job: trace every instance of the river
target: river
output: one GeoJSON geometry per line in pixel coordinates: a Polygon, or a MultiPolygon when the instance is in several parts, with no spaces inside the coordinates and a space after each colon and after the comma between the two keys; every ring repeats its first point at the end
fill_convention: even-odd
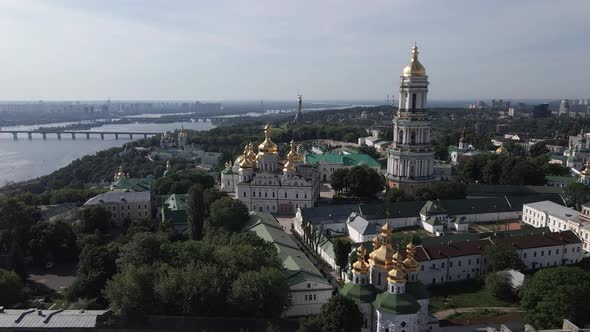
{"type": "MultiPolygon", "coordinates": [[[[9,182],[23,181],[45,175],[69,164],[74,160],[90,154],[113,147],[121,146],[131,140],[122,134],[117,141],[112,135],[106,135],[103,141],[98,135],[93,135],[88,141],[84,135],[78,135],[76,140],[72,140],[70,135],[63,135],[61,140],[57,139],[56,135],[47,135],[47,140],[43,140],[40,135],[33,135],[33,140],[28,140],[27,136],[23,134],[19,135],[19,139],[15,142],[11,134],[0,134],[0,187],[9,182]]],[[[208,130],[215,126],[209,122],[176,122],[174,123],[147,123],[111,124],[91,129],[91,131],[115,131],[154,132],[173,131],[182,127],[195,131],[208,130]]],[[[34,130],[41,126],[46,127],[67,125],[73,123],[55,123],[41,125],[25,126],[3,127],[2,130],[34,130]]]]}

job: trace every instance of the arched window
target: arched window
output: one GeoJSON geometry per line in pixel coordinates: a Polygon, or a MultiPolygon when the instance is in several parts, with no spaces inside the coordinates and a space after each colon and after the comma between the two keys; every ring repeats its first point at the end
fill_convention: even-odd
{"type": "Polygon", "coordinates": [[[403,144],[403,130],[400,130],[398,136],[398,143],[403,144]]]}
{"type": "Polygon", "coordinates": [[[416,131],[414,130],[411,131],[410,139],[410,143],[411,145],[415,145],[416,143],[416,131]]]}
{"type": "Polygon", "coordinates": [[[415,93],[413,93],[412,96],[411,108],[413,112],[416,108],[416,97],[417,97],[415,93]]]}

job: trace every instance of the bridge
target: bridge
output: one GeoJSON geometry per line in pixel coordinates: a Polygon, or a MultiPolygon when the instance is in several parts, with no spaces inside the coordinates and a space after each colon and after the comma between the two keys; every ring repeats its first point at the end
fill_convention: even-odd
{"type": "Polygon", "coordinates": [[[119,136],[128,136],[131,140],[134,136],[143,136],[143,138],[147,138],[149,136],[160,135],[160,132],[118,132],[96,131],[46,131],[32,130],[28,131],[20,130],[0,130],[0,134],[12,134],[14,140],[18,140],[19,134],[26,134],[29,140],[32,140],[33,134],[41,136],[45,141],[48,135],[56,135],[58,139],[61,139],[63,135],[68,136],[69,134],[74,141],[77,135],[86,137],[86,139],[90,139],[92,135],[99,136],[103,141],[107,135],[116,137],[114,138],[119,140],[119,136]]]}

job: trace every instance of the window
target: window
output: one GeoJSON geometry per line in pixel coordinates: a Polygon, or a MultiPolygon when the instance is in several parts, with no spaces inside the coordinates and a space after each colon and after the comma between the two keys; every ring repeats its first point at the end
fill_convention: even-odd
{"type": "Polygon", "coordinates": [[[468,259],[468,265],[471,265],[471,259],[468,259]]]}
{"type": "Polygon", "coordinates": [[[413,93],[412,96],[412,103],[411,108],[413,112],[416,108],[416,97],[417,97],[415,93],[413,93]]]}
{"type": "Polygon", "coordinates": [[[445,267],[445,263],[443,262],[441,265],[442,269],[443,268],[445,267]]]}
{"type": "Polygon", "coordinates": [[[246,197],[247,196],[246,192],[243,192],[243,197],[246,197]]]}
{"type": "Polygon", "coordinates": [[[304,298],[305,296],[305,301],[309,300],[308,299],[308,297],[306,293],[305,295],[304,298]]]}
{"type": "Polygon", "coordinates": [[[479,264],[480,263],[480,259],[478,257],[476,260],[476,264],[479,264]]]}
{"type": "Polygon", "coordinates": [[[524,258],[527,258],[527,254],[526,251],[523,255],[524,258]]]}
{"type": "Polygon", "coordinates": [[[536,250],[533,254],[534,257],[537,257],[537,253],[536,250]]]}
{"type": "Polygon", "coordinates": [[[544,256],[544,251],[542,249],[541,254],[541,256],[544,256]]]}
{"type": "Polygon", "coordinates": [[[315,302],[316,298],[316,294],[313,294],[313,299],[315,302]]]}
{"type": "Polygon", "coordinates": [[[402,321],[402,323],[400,324],[403,328],[404,327],[407,325],[406,322],[402,321]]]}
{"type": "Polygon", "coordinates": [[[559,253],[559,249],[556,249],[556,255],[560,254],[559,253]]]}
{"type": "Polygon", "coordinates": [[[451,262],[453,261],[449,262],[449,267],[451,267],[452,269],[453,265],[453,262],[451,262]]]}
{"type": "Polygon", "coordinates": [[[284,195],[285,198],[287,198],[287,192],[285,192],[284,195]]]}
{"type": "Polygon", "coordinates": [[[254,194],[251,196],[256,197],[256,193],[255,192],[251,193],[254,194]]]}
{"type": "Polygon", "coordinates": [[[564,254],[568,253],[567,252],[567,248],[564,248],[564,254]]]}
{"type": "Polygon", "coordinates": [[[267,195],[267,192],[265,192],[264,196],[266,199],[267,195]]]}
{"type": "Polygon", "coordinates": [[[310,287],[311,289],[311,285],[309,282],[307,285],[308,290],[310,287]]]}
{"type": "Polygon", "coordinates": [[[296,194],[296,198],[300,197],[299,196],[297,192],[296,194]]]}
{"type": "Polygon", "coordinates": [[[275,193],[273,191],[272,193],[272,197],[274,198],[275,197],[275,193]]]}
{"type": "Polygon", "coordinates": [[[551,254],[551,250],[548,250],[548,256],[552,255],[551,254]]]}
{"type": "Polygon", "coordinates": [[[458,266],[462,266],[462,262],[460,261],[458,261],[458,266]]]}
{"type": "Polygon", "coordinates": [[[424,271],[424,265],[421,265],[421,271],[424,271]]]}

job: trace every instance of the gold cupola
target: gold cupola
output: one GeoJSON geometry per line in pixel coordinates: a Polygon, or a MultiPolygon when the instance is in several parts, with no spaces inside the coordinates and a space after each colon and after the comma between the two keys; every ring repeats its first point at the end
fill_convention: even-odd
{"type": "Polygon", "coordinates": [[[362,244],[357,249],[357,256],[358,256],[357,260],[353,265],[353,273],[356,274],[363,275],[367,275],[369,272],[369,264],[365,261],[366,251],[366,250],[362,244]]]}
{"type": "Polygon", "coordinates": [[[388,281],[391,283],[405,283],[406,281],[406,272],[404,271],[404,267],[402,261],[402,257],[398,250],[393,257],[393,267],[388,273],[388,281]]]}
{"type": "Polygon", "coordinates": [[[374,250],[380,249],[378,248],[381,246],[381,242],[378,236],[375,236],[372,241],[373,247],[374,250]]]}
{"type": "Polygon", "coordinates": [[[252,163],[248,157],[248,153],[249,149],[247,144],[244,149],[243,155],[239,158],[240,162],[239,161],[239,166],[241,169],[250,168],[252,167],[252,163]]]}
{"type": "Polygon", "coordinates": [[[114,177],[115,181],[127,177],[126,172],[125,174],[124,169],[122,165],[120,165],[117,172],[116,172],[114,177]]]}
{"type": "Polygon", "coordinates": [[[403,262],[404,268],[409,272],[417,272],[418,270],[419,265],[417,261],[415,259],[416,246],[410,241],[406,247],[406,251],[407,255],[406,259],[403,262]]]}
{"type": "Polygon", "coordinates": [[[270,124],[267,124],[264,129],[265,133],[265,138],[263,142],[258,146],[258,153],[261,154],[277,154],[278,149],[276,144],[273,142],[271,138],[272,128],[270,124]]]}
{"type": "Polygon", "coordinates": [[[412,50],[412,56],[409,64],[404,67],[403,72],[403,76],[406,77],[414,77],[419,76],[421,77],[426,76],[426,70],[424,66],[419,62],[418,57],[419,51],[418,53],[418,48],[415,44],[412,50]]]}
{"type": "Polygon", "coordinates": [[[247,157],[253,165],[256,160],[256,154],[254,151],[253,145],[251,141],[247,146],[248,151],[247,152],[247,157]]]}
{"type": "Polygon", "coordinates": [[[369,263],[374,266],[378,266],[382,268],[389,269],[393,266],[392,258],[394,254],[394,250],[392,246],[390,238],[391,234],[390,226],[387,222],[381,229],[381,244],[379,248],[370,253],[369,258],[369,263]]]}

